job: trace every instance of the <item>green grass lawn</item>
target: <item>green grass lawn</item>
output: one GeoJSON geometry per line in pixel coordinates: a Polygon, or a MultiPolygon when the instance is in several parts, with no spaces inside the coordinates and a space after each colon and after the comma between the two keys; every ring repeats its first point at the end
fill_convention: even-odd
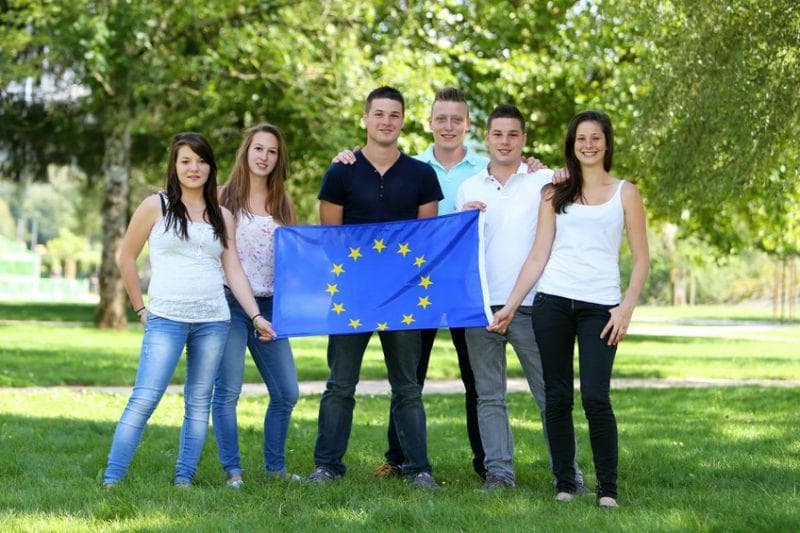
{"type": "MultiPolygon", "coordinates": [[[[136,326],[121,332],[96,329],[89,327],[45,326],[33,324],[0,325],[0,386],[64,385],[131,385],[135,377],[143,328],[136,326]]],[[[615,376],[633,378],[701,377],[751,379],[798,379],[800,375],[800,357],[795,343],[723,339],[646,336],[632,335],[621,344],[615,363],[615,376]]],[[[327,378],[326,337],[310,337],[291,340],[300,380],[322,380],[327,378]]],[[[442,331],[434,347],[428,375],[430,379],[457,378],[459,374],[456,356],[447,332],[442,331]]],[[[384,379],[386,374],[377,335],[364,356],[361,379],[384,379]]],[[[246,382],[260,382],[260,377],[249,355],[246,359],[245,378],[246,382]]],[[[515,355],[509,350],[509,375],[522,378],[522,370],[515,355]]],[[[182,383],[185,371],[182,363],[173,379],[173,383],[182,383]]]]}
{"type": "MultiPolygon", "coordinates": [[[[643,305],[637,307],[634,314],[634,318],[650,318],[687,319],[706,319],[781,322],[773,316],[771,306],[735,305],[702,305],[678,307],[666,306],[651,306],[643,305]]],[[[794,319],[794,323],[800,323],[800,309],[794,319]]]]}
{"type": "MultiPolygon", "coordinates": [[[[517,489],[499,494],[478,494],[479,480],[470,470],[462,400],[456,396],[426,396],[430,455],[443,490],[436,493],[415,491],[399,480],[377,481],[369,472],[382,458],[388,397],[361,397],[357,402],[346,477],[330,488],[265,481],[261,456],[262,420],[265,397],[247,397],[239,405],[241,440],[246,486],[239,492],[224,488],[211,431],[193,489],[183,491],[170,486],[182,413],[182,397],[168,394],[151,421],[125,483],[110,492],[99,484],[115,423],[127,399],[121,395],[51,391],[31,393],[0,390],[0,526],[4,530],[83,530],[87,529],[162,530],[443,530],[520,531],[615,530],[660,531],[692,530],[791,531],[800,529],[800,458],[798,390],[742,388],[693,390],[625,390],[613,392],[620,433],[620,510],[600,512],[588,496],[566,505],[555,503],[537,409],[529,395],[513,394],[509,400],[516,445],[517,489]]],[[[290,430],[287,459],[289,470],[306,475],[311,469],[319,396],[300,399],[290,430]]],[[[581,461],[590,487],[595,483],[584,417],[576,416],[581,461]]]]}

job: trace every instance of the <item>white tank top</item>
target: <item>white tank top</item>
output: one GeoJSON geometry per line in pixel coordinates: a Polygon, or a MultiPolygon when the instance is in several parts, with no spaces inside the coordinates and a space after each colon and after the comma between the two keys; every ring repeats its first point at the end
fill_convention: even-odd
{"type": "Polygon", "coordinates": [[[625,180],[621,180],[612,198],[602,205],[583,205],[574,203],[567,206],[566,211],[556,216],[556,233],[550,257],[539,282],[537,291],[576,300],[605,305],[617,305],[620,301],[619,251],[624,223],[624,212],[620,195],[625,180]]]}
{"type": "Polygon", "coordinates": [[[176,235],[174,226],[165,232],[166,220],[163,216],[151,230],[149,238],[150,257],[152,275],[148,291],[148,310],[159,317],[182,322],[209,322],[230,320],[230,313],[223,287],[223,275],[221,263],[222,243],[215,237],[212,225],[188,221],[187,228],[189,237],[186,241],[176,235]]]}
{"type": "Polygon", "coordinates": [[[279,227],[272,216],[248,215],[242,212],[237,218],[236,243],[239,256],[243,269],[248,279],[255,296],[260,297],[272,296],[274,292],[274,232],[279,227]]]}

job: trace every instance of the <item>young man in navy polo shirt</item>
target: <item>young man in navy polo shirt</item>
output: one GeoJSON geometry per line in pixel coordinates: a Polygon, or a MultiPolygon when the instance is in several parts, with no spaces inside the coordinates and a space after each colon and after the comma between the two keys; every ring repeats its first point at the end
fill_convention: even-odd
{"type": "MultiPolygon", "coordinates": [[[[333,163],[326,172],[319,195],[321,223],[325,225],[352,224],[401,220],[436,216],[439,202],[443,197],[435,172],[429,165],[411,158],[399,151],[397,141],[404,123],[404,100],[399,91],[390,87],[381,87],[368,94],[363,118],[367,132],[367,143],[356,156],[355,165],[333,163]]],[[[415,485],[422,487],[436,487],[427,453],[426,419],[421,397],[421,387],[416,378],[421,346],[420,331],[379,331],[391,392],[391,410],[404,458],[400,471],[415,485]]],[[[355,389],[363,356],[372,333],[347,335],[330,335],[327,352],[330,374],[320,405],[317,440],[314,454],[315,468],[308,481],[319,482],[332,481],[342,476],[346,469],[342,459],[347,448],[352,422],[355,389]]]]}

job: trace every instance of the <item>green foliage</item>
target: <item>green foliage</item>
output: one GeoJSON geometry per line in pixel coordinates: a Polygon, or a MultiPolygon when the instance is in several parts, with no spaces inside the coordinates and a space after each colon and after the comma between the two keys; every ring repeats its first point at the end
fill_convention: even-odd
{"type": "Polygon", "coordinates": [[[800,155],[793,140],[800,125],[800,94],[796,89],[800,83],[800,5],[793,0],[762,2],[755,0],[730,0],[723,5],[714,1],[643,0],[641,18],[652,51],[642,73],[651,80],[649,92],[641,107],[642,119],[636,123],[639,160],[643,170],[652,178],[645,182],[653,213],[676,220],[683,216],[683,226],[721,247],[723,251],[755,246],[780,255],[800,250],[800,222],[797,218],[800,155]]]}

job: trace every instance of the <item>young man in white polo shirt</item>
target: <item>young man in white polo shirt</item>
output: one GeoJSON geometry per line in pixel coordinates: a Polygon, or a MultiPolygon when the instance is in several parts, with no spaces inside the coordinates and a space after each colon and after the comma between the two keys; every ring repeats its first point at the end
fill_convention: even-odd
{"type": "MultiPolygon", "coordinates": [[[[485,264],[491,304],[493,312],[506,302],[535,237],[538,211],[542,188],[552,181],[553,171],[543,169],[529,174],[527,165],[520,164],[522,151],[526,143],[524,117],[516,106],[505,104],[496,107],[489,116],[487,123],[486,143],[490,153],[490,160],[487,167],[461,184],[456,195],[456,210],[479,209],[485,213],[485,264]]],[[[531,322],[533,291],[526,298],[507,330],[501,333],[489,332],[484,327],[466,328],[466,342],[478,396],[478,420],[485,457],[486,479],[483,488],[488,490],[516,486],[513,462],[513,440],[506,402],[506,344],[510,342],[518,356],[543,420],[545,409],[545,395],[541,361],[531,322]]],[[[582,474],[576,462],[576,476],[579,486],[583,487],[582,474]]]]}

